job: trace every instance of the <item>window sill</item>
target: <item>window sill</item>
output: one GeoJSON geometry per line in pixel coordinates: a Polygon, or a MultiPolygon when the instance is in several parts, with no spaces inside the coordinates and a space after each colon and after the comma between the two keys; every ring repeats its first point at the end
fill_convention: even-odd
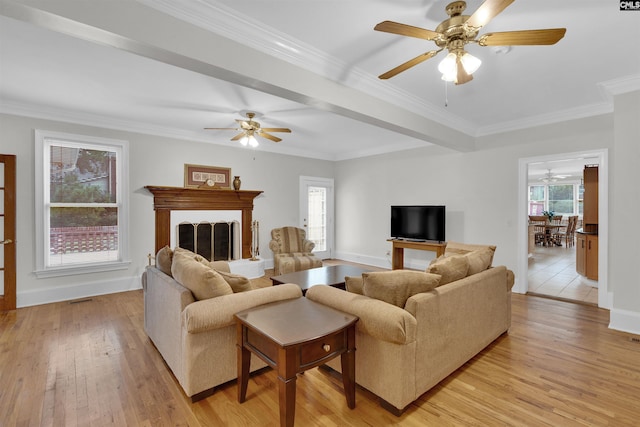
{"type": "Polygon", "coordinates": [[[120,270],[124,270],[130,267],[131,261],[120,261],[116,262],[95,264],[89,264],[58,267],[54,267],[43,269],[39,269],[34,272],[37,278],[46,278],[94,273],[120,270]]]}

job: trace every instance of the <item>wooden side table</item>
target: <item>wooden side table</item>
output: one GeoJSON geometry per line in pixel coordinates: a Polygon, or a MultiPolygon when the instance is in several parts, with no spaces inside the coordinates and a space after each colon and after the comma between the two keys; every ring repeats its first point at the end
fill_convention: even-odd
{"type": "Polygon", "coordinates": [[[445,242],[431,242],[415,241],[396,239],[388,239],[387,241],[392,242],[392,269],[395,270],[404,268],[404,249],[409,249],[431,251],[436,252],[436,257],[443,255],[445,251],[447,243],[445,242]]]}
{"type": "Polygon", "coordinates": [[[245,402],[249,376],[251,353],[255,354],[277,371],[279,396],[280,425],[289,427],[294,425],[295,413],[296,375],[309,369],[323,364],[337,356],[341,356],[343,383],[347,404],[352,410],[355,406],[355,327],[358,317],[334,309],[303,298],[269,304],[246,310],[235,314],[237,325],[238,402],[245,402]]]}

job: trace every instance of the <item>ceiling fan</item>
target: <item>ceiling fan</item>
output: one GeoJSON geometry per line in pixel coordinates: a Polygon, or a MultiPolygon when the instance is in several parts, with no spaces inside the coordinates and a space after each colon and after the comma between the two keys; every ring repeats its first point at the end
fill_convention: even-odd
{"type": "Polygon", "coordinates": [[[476,43],[481,46],[545,45],[553,45],[563,38],[566,32],[565,28],[514,31],[488,33],[477,38],[479,30],[515,0],[486,0],[471,16],[461,14],[466,8],[466,1],[455,1],[447,5],[446,10],[449,18],[440,23],[434,31],[390,21],[383,21],[375,26],[373,30],[429,40],[435,42],[439,49],[426,52],[394,68],[379,76],[380,79],[388,79],[420,63],[433,57],[446,48],[450,52],[437,67],[442,74],[442,80],[463,84],[473,79],[472,73],[476,71],[482,62],[464,50],[465,45],[469,43],[476,43]]]}
{"type": "Polygon", "coordinates": [[[245,146],[257,147],[259,145],[255,137],[260,136],[275,142],[279,142],[283,140],[267,132],[286,132],[290,134],[291,130],[287,128],[262,128],[259,122],[254,121],[253,119],[257,113],[251,112],[246,113],[247,120],[236,119],[236,121],[240,126],[236,128],[205,128],[205,130],[236,130],[241,132],[233,137],[231,141],[239,140],[242,145],[245,146]]]}
{"type": "Polygon", "coordinates": [[[564,179],[569,177],[571,175],[554,175],[551,173],[551,169],[548,169],[548,171],[540,180],[547,184],[556,182],[560,179],[564,179]]]}

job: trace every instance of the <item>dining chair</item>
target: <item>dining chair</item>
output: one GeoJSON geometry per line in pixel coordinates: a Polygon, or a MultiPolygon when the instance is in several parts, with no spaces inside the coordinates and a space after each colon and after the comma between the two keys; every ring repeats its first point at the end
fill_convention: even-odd
{"type": "Polygon", "coordinates": [[[553,232],[552,241],[557,244],[561,246],[563,239],[566,248],[573,246],[575,232],[578,216],[569,216],[567,220],[566,226],[562,229],[560,228],[553,232]]]}
{"type": "Polygon", "coordinates": [[[534,229],[534,240],[536,244],[542,244],[546,246],[546,229],[545,227],[547,220],[546,216],[542,216],[530,215],[529,218],[529,224],[533,225],[534,229]]]}

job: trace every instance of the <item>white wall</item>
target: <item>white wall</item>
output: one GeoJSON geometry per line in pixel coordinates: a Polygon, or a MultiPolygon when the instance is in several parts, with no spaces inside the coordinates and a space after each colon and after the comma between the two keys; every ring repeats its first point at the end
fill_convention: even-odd
{"type": "Polygon", "coordinates": [[[260,251],[263,259],[273,258],[268,246],[270,230],[275,227],[298,224],[298,184],[300,175],[332,178],[333,174],[333,162],[279,155],[246,149],[229,148],[221,145],[205,144],[120,131],[0,114],[1,141],[0,152],[17,155],[17,303],[18,307],[125,290],[140,288],[140,276],[147,264],[147,254],[155,252],[153,197],[143,186],[150,185],[183,187],[184,163],[230,167],[232,174],[242,176],[242,189],[265,191],[254,200],[254,219],[260,222],[260,251]],[[130,144],[130,229],[133,236],[130,240],[131,265],[128,270],[42,279],[37,279],[33,272],[35,268],[34,201],[34,129],[41,129],[129,140],[130,144]]]}
{"type": "MultiPolygon", "coordinates": [[[[518,159],[599,149],[609,149],[609,241],[599,243],[609,247],[608,291],[613,292],[612,327],[640,334],[640,274],[638,270],[640,229],[633,226],[640,206],[637,184],[640,180],[639,128],[640,96],[637,92],[615,96],[615,113],[531,129],[478,138],[476,152],[461,153],[436,146],[334,163],[226,147],[13,116],[0,115],[1,152],[18,155],[18,306],[90,295],[139,287],[139,277],[154,246],[152,196],[142,188],[146,185],[183,186],[183,164],[192,163],[231,167],[233,175],[241,175],[244,189],[264,190],[265,194],[256,199],[254,216],[261,224],[261,252],[264,258],[270,258],[268,231],[273,227],[298,223],[298,177],[302,175],[334,178],[336,193],[336,258],[388,267],[390,205],[417,203],[447,205],[447,240],[498,245],[494,263],[506,265],[515,272],[516,282],[527,273],[517,267],[518,241],[518,159]],[[34,268],[33,133],[35,128],[125,139],[131,142],[131,230],[136,234],[131,244],[132,264],[127,271],[48,279],[36,279],[32,272],[34,268]]],[[[406,266],[423,268],[434,255],[427,252],[407,251],[406,266]]]]}
{"type": "MultiPolygon", "coordinates": [[[[479,139],[477,152],[459,153],[436,147],[412,150],[388,155],[339,162],[336,166],[337,248],[341,257],[382,266],[391,265],[385,253],[392,248],[386,240],[389,236],[390,204],[445,204],[447,208],[447,240],[497,245],[494,263],[506,265],[516,273],[516,280],[527,273],[517,271],[518,159],[526,157],[613,147],[613,120],[609,115],[546,127],[479,139]]],[[[405,253],[405,265],[418,268],[424,267],[434,257],[432,253],[415,251],[405,253]]]]}
{"type": "Polygon", "coordinates": [[[599,246],[607,243],[610,248],[609,279],[614,291],[610,325],[612,328],[640,334],[640,229],[638,225],[638,216],[640,212],[640,191],[638,187],[640,180],[640,90],[614,97],[615,130],[614,135],[613,165],[610,169],[610,237],[609,242],[599,242],[599,246]]]}

